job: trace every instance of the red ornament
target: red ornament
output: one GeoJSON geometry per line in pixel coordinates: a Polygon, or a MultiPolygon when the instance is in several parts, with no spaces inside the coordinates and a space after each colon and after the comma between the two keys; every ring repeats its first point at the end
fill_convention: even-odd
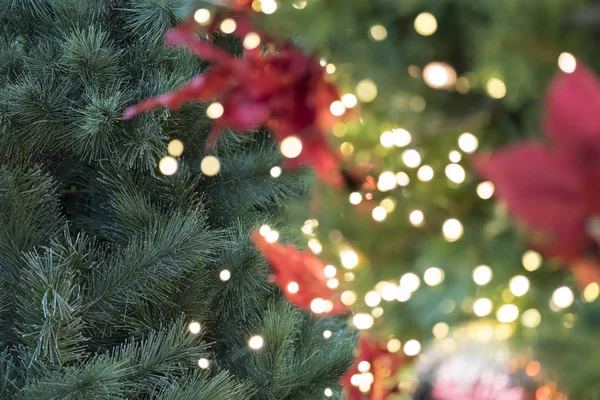
{"type": "Polygon", "coordinates": [[[349,400],[360,400],[365,398],[360,389],[360,382],[357,386],[352,377],[356,375],[360,378],[357,380],[371,382],[368,394],[368,400],[385,400],[390,394],[399,392],[398,383],[394,376],[398,370],[404,363],[404,356],[400,353],[390,353],[387,349],[386,342],[378,340],[369,339],[361,335],[359,342],[358,352],[353,365],[342,378],[341,382],[345,389],[349,400]],[[371,380],[369,374],[373,375],[371,380]]]}
{"type": "Polygon", "coordinates": [[[598,266],[600,231],[600,82],[593,72],[580,64],[572,74],[561,73],[554,80],[548,89],[543,125],[550,142],[550,146],[529,142],[496,152],[490,156],[481,156],[475,160],[475,166],[482,175],[494,183],[498,196],[505,201],[510,212],[532,232],[532,237],[542,252],[574,264],[585,264],[589,270],[590,260],[598,266]]]}
{"type": "Polygon", "coordinates": [[[276,282],[291,303],[302,309],[311,310],[311,303],[316,299],[322,299],[325,303],[330,302],[331,308],[319,314],[328,315],[342,314],[348,311],[347,307],[341,303],[339,293],[327,286],[327,279],[324,274],[325,264],[311,252],[306,250],[300,251],[291,245],[285,246],[278,243],[270,243],[256,230],[252,235],[252,240],[272,267],[276,282]]]}
{"type": "MultiPolygon", "coordinates": [[[[287,165],[292,168],[310,164],[321,179],[337,186],[343,186],[344,181],[339,169],[340,157],[328,147],[323,131],[329,130],[340,118],[333,115],[330,110],[331,103],[340,99],[335,86],[325,80],[325,71],[313,57],[304,53],[288,42],[284,44],[278,52],[262,52],[260,44],[245,50],[243,58],[236,58],[206,40],[198,38],[199,25],[192,19],[188,19],[165,35],[165,42],[172,46],[184,46],[203,59],[212,63],[210,67],[179,90],[147,100],[125,110],[123,115],[126,120],[141,112],[162,106],[177,109],[186,101],[218,101],[223,107],[223,114],[217,118],[213,130],[206,143],[207,151],[213,150],[223,128],[227,127],[239,131],[250,131],[260,126],[268,127],[279,141],[295,135],[302,142],[302,150],[298,156],[287,160],[287,165]]],[[[266,36],[252,30],[247,20],[241,16],[237,21],[236,35],[243,39],[250,34],[263,45],[266,36]]]]}

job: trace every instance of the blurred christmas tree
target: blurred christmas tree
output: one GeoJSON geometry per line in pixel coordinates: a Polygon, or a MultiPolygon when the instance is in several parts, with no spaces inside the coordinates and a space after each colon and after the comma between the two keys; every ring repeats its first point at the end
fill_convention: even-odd
{"type": "MultiPolygon", "coordinates": [[[[316,399],[325,394],[340,397],[339,378],[351,364],[355,335],[342,318],[314,318],[283,300],[278,288],[268,282],[269,268],[250,241],[250,230],[263,224],[285,225],[282,200],[306,195],[307,175],[286,173],[274,180],[272,168],[280,163],[280,153],[269,137],[259,131],[249,141],[225,132],[214,155],[206,156],[203,146],[212,126],[204,104],[192,104],[177,112],[162,111],[122,121],[123,109],[139,100],[174,89],[205,68],[200,60],[183,50],[168,48],[162,42],[163,33],[187,15],[184,1],[158,0],[78,0],[18,1],[0,1],[2,27],[0,64],[0,399],[316,399]]],[[[235,52],[239,44],[231,40],[223,44],[235,52]]]]}

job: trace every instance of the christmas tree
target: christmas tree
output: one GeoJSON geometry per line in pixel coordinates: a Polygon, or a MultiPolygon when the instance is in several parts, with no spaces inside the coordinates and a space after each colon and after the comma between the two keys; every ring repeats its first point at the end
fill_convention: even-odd
{"type": "MultiPolygon", "coordinates": [[[[310,176],[301,171],[272,178],[272,169],[282,163],[278,148],[264,131],[256,132],[250,140],[226,131],[211,154],[204,149],[213,122],[206,115],[206,103],[189,104],[176,113],[165,110],[124,121],[122,110],[146,98],[175,89],[205,68],[206,64],[185,50],[164,46],[163,33],[186,17],[190,7],[182,1],[155,0],[81,1],[77,0],[1,1],[0,144],[0,399],[316,399],[326,393],[340,397],[339,378],[350,365],[357,336],[343,318],[316,318],[286,302],[276,285],[269,282],[270,268],[251,242],[250,232],[264,224],[280,228],[280,241],[294,239],[287,233],[283,200],[306,197],[310,176]]],[[[239,42],[227,40],[222,44],[233,53],[239,52],[239,42]]]]}

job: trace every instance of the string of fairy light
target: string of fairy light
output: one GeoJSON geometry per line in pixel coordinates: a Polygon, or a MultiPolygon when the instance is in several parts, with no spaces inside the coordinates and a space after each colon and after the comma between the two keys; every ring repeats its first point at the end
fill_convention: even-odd
{"type": "MultiPolygon", "coordinates": [[[[364,295],[364,304],[371,308],[370,312],[356,312],[349,321],[358,330],[369,330],[374,324],[374,320],[383,315],[382,302],[407,302],[421,286],[421,278],[426,286],[433,287],[443,284],[445,273],[440,267],[430,267],[424,271],[422,278],[411,271],[402,275],[398,282],[382,281],[364,295]]],[[[514,330],[508,325],[519,319],[525,328],[536,328],[541,322],[541,313],[534,308],[521,312],[512,300],[526,295],[531,287],[530,280],[523,274],[511,278],[502,296],[503,302],[496,310],[496,318],[501,324],[494,332],[498,338],[509,338],[514,330]]],[[[419,149],[412,145],[412,134],[403,127],[381,132],[378,143],[386,149],[401,149],[400,159],[406,168],[416,170],[416,178],[423,183],[435,180],[436,172],[432,166],[425,163],[419,149]]],[[[469,92],[475,83],[475,73],[469,73],[459,76],[451,65],[443,62],[433,61],[422,68],[412,65],[407,69],[410,76],[421,79],[432,89],[455,90],[462,94],[469,92]]],[[[444,174],[451,185],[459,185],[465,182],[468,174],[460,164],[463,157],[476,151],[480,142],[473,133],[465,132],[457,137],[458,148],[449,152],[444,174]]],[[[352,271],[364,264],[365,257],[359,254],[349,245],[345,243],[339,247],[339,260],[344,272],[333,265],[324,266],[323,273],[329,288],[338,289],[341,279],[349,283],[356,278],[352,271]]],[[[353,90],[344,94],[330,105],[329,110],[333,116],[340,117],[350,108],[375,101],[378,95],[377,85],[373,80],[366,78],[359,81],[353,90]]],[[[184,154],[184,144],[176,138],[168,143],[166,155],[158,161],[158,168],[162,174],[168,176],[177,173],[179,158],[184,154]]],[[[410,186],[410,176],[404,171],[387,171],[380,172],[375,185],[380,192],[391,192],[396,188],[410,186]]],[[[403,352],[409,357],[418,356],[423,346],[416,338],[409,338],[403,343],[399,338],[391,337],[387,342],[387,350],[391,353],[403,352]]],[[[549,308],[557,312],[569,308],[576,299],[573,292],[567,285],[554,290],[549,301],[549,308]]],[[[423,36],[435,35],[439,23],[432,13],[423,12],[414,19],[414,31],[423,36]]],[[[494,310],[494,302],[486,296],[463,302],[462,306],[480,318],[488,317],[494,310]]],[[[448,218],[441,224],[441,233],[447,242],[455,242],[464,235],[464,227],[457,218],[448,218]]],[[[352,377],[351,383],[364,392],[368,392],[373,381],[369,362],[361,362],[358,367],[359,373],[352,377]]],[[[371,210],[372,219],[383,224],[390,213],[395,211],[397,201],[391,196],[384,199],[371,210]]],[[[285,158],[297,158],[303,151],[302,139],[291,135],[280,142],[280,151],[285,158]]],[[[301,229],[308,238],[307,245],[314,254],[321,254],[323,246],[313,233],[320,223],[314,218],[305,222],[301,229]]],[[[501,99],[507,95],[507,85],[498,77],[489,77],[482,86],[491,98],[501,99]]],[[[472,281],[478,286],[487,286],[493,280],[493,269],[486,265],[479,265],[472,270],[472,281]]],[[[533,273],[543,265],[542,255],[532,250],[524,252],[521,262],[526,272],[533,273]]],[[[200,171],[207,176],[217,176],[222,168],[218,158],[207,154],[200,162],[200,171]]],[[[254,0],[252,6],[253,11],[274,14],[280,6],[275,0],[254,0]]],[[[575,70],[577,62],[572,54],[565,52],[558,56],[558,67],[569,74],[575,70]]],[[[388,29],[381,24],[371,25],[366,34],[372,41],[384,41],[388,36],[388,29]]],[[[437,322],[431,330],[435,340],[449,340],[450,326],[445,322],[437,322]]],[[[476,185],[476,194],[483,200],[489,200],[494,195],[494,186],[489,180],[476,185]]],[[[408,222],[417,229],[426,223],[425,211],[413,208],[408,215],[408,222]]],[[[242,40],[243,46],[250,51],[262,45],[261,35],[250,31],[242,40]]],[[[225,111],[223,104],[214,101],[205,108],[207,117],[214,120],[221,118],[225,111]]],[[[600,285],[592,283],[581,292],[584,302],[594,302],[600,294],[600,285]]],[[[354,290],[341,290],[340,301],[347,306],[355,306],[360,298],[354,290]]],[[[313,299],[310,306],[314,314],[321,314],[330,310],[331,302],[323,299],[313,299]]],[[[249,336],[247,344],[252,351],[261,351],[266,341],[260,334],[249,336]]],[[[352,192],[347,200],[355,206],[373,198],[372,193],[352,192]]],[[[208,9],[202,8],[195,12],[194,19],[204,27],[210,23],[212,16],[208,9]]],[[[279,232],[264,224],[259,231],[271,244],[279,240],[279,232]]],[[[225,34],[232,34],[237,30],[235,19],[225,18],[218,27],[225,34]]],[[[409,102],[410,109],[418,113],[426,108],[425,99],[416,95],[409,102]]],[[[347,130],[345,123],[337,123],[333,129],[333,135],[339,138],[345,137],[347,130]]],[[[191,321],[188,325],[189,333],[199,335],[203,329],[199,321],[191,321]]],[[[338,68],[332,63],[321,59],[321,65],[329,75],[335,74],[338,68]]],[[[350,156],[355,146],[347,140],[339,147],[343,155],[350,156]]],[[[231,279],[231,270],[221,269],[218,277],[225,285],[231,279]]],[[[274,179],[279,178],[284,172],[281,166],[275,165],[268,171],[274,179]]],[[[297,282],[291,282],[283,289],[293,294],[302,289],[297,282]]],[[[295,0],[292,4],[296,10],[304,10],[308,4],[306,0],[295,0]]],[[[202,356],[197,362],[199,369],[210,368],[210,360],[202,356]]],[[[323,330],[323,339],[330,339],[333,335],[332,330],[323,330]]],[[[332,388],[324,388],[325,397],[333,396],[332,388]]],[[[527,367],[532,371],[540,371],[538,363],[527,367]]],[[[480,335],[489,335],[489,326],[480,330],[480,335]]]]}

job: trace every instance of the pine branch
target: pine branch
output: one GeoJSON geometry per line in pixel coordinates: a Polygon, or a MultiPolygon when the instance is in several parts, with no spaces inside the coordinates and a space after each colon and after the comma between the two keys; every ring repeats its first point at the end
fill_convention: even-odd
{"type": "Polygon", "coordinates": [[[197,373],[174,383],[158,395],[157,400],[194,400],[198,399],[209,400],[242,400],[250,398],[254,391],[251,383],[247,381],[240,381],[232,377],[226,372],[222,372],[214,376],[210,376],[206,373],[197,373]]]}
{"type": "Polygon", "coordinates": [[[187,16],[186,0],[138,0],[136,1],[128,1],[123,11],[128,14],[127,19],[128,23],[127,30],[139,40],[152,44],[158,43],[162,41],[162,36],[167,29],[176,25],[178,21],[187,16]]]}

